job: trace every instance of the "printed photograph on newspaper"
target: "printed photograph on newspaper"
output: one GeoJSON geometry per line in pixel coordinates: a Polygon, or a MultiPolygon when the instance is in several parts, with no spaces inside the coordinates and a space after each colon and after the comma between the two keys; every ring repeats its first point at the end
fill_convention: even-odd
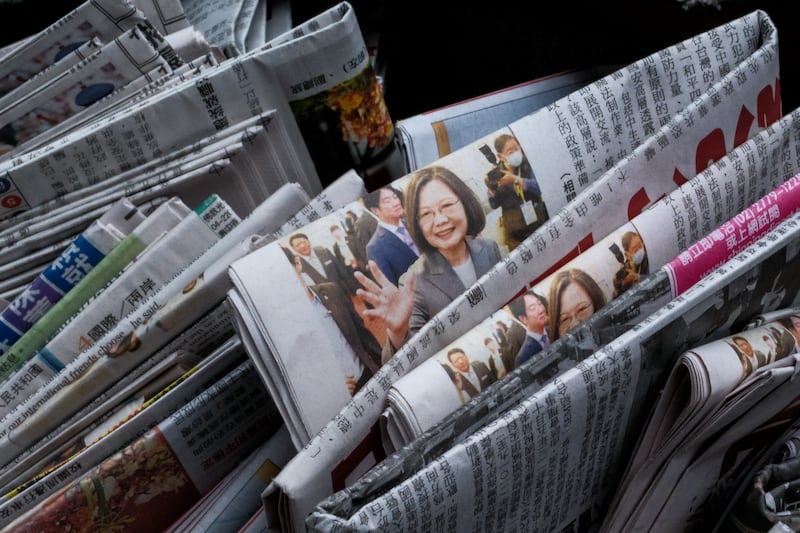
{"type": "Polygon", "coordinates": [[[549,218],[533,168],[509,127],[502,129],[441,160],[374,191],[336,213],[315,221],[233,265],[242,290],[250,293],[278,363],[276,369],[286,381],[287,404],[297,405],[306,430],[295,442],[299,447],[337,412],[417,330],[475,282],[549,218]],[[303,350],[293,348],[302,341],[291,333],[292,316],[314,321],[313,333],[304,332],[303,350]],[[265,290],[263,277],[269,272],[269,288],[265,290]],[[265,301],[264,294],[280,297],[265,301]],[[318,335],[316,342],[308,335],[318,335]]]}

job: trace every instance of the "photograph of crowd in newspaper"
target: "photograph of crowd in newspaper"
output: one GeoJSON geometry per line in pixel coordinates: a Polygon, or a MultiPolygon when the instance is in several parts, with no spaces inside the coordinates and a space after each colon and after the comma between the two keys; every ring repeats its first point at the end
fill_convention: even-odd
{"type": "Polygon", "coordinates": [[[306,291],[310,308],[331,318],[331,339],[343,340],[351,349],[335,351],[345,355],[340,362],[343,382],[351,395],[365,383],[384,361],[426,322],[504,257],[519,240],[543,223],[547,212],[531,167],[512,133],[490,136],[475,144],[476,148],[442,160],[370,193],[336,214],[315,222],[279,241],[306,291]],[[499,151],[491,162],[482,148],[498,139],[499,151]]]}

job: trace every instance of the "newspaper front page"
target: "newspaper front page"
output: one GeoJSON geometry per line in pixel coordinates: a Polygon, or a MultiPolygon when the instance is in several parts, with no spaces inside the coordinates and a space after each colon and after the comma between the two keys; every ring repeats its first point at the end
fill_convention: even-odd
{"type": "MultiPolygon", "coordinates": [[[[377,423],[386,393],[394,381],[500,308],[524,287],[549,274],[572,257],[641,212],[648,205],[700,171],[751,135],[754,127],[767,125],[780,116],[779,92],[774,28],[763,12],[754,13],[645,58],[509,126],[508,135],[514,135],[538,178],[549,215],[543,225],[421,328],[288,465],[265,495],[282,494],[283,528],[302,528],[305,516],[322,497],[346,485],[383,457],[377,423]],[[724,46],[723,34],[749,47],[723,54],[710,54],[713,43],[724,46]],[[706,84],[699,86],[699,71],[707,69],[706,84]],[[680,62],[686,62],[690,76],[681,76],[680,62]],[[677,81],[672,86],[666,82],[672,77],[677,81]]],[[[493,168],[478,142],[441,160],[445,166],[463,153],[484,163],[466,176],[486,173],[493,168]]]]}
{"type": "MultiPolygon", "coordinates": [[[[352,486],[323,501],[309,517],[306,525],[313,531],[345,531],[370,530],[415,531],[428,526],[461,531],[519,530],[583,530],[598,526],[645,419],[676,357],[688,347],[721,338],[741,327],[760,311],[750,314],[748,310],[761,308],[761,300],[771,294],[776,271],[793,272],[800,261],[800,215],[796,214],[700,282],[545,385],[534,383],[528,391],[521,371],[519,380],[509,380],[495,391],[471,403],[447,431],[431,431],[378,466],[352,486]]],[[[800,301],[800,285],[788,279],[781,305],[794,306],[800,301]]]]}
{"type": "MultiPolygon", "coordinates": [[[[389,391],[381,425],[389,452],[402,447],[468,400],[530,359],[541,358],[538,354],[605,305],[634,287],[646,276],[660,268],[668,268],[672,278],[682,286],[672,286],[672,297],[676,296],[733,255],[800,209],[800,175],[786,175],[800,171],[796,164],[786,164],[799,149],[793,138],[799,130],[795,118],[781,121],[753,140],[742,145],[704,173],[694,178],[541,281],[486,320],[397,381],[389,391]],[[710,232],[687,248],[682,248],[674,222],[677,213],[691,226],[693,213],[708,211],[708,198],[716,186],[730,193],[725,201],[716,203],[730,220],[718,227],[706,217],[702,230],[710,232]],[[761,146],[770,146],[777,138],[780,148],[755,162],[745,179],[734,168],[761,146]],[[779,185],[740,212],[742,193],[750,204],[765,188],[779,185]],[[698,249],[714,263],[698,258],[698,249]]],[[[562,368],[556,365],[546,368],[545,376],[562,368]]]]}

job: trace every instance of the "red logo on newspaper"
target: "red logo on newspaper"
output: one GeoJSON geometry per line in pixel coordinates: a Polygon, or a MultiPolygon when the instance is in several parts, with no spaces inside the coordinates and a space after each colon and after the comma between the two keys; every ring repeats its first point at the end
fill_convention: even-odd
{"type": "Polygon", "coordinates": [[[12,209],[18,207],[22,204],[22,198],[16,195],[12,194],[5,197],[0,200],[0,205],[8,209],[12,209]]]}
{"type": "MultiPolygon", "coordinates": [[[[733,138],[733,145],[730,149],[737,147],[749,138],[752,125],[756,121],[758,128],[765,128],[781,117],[781,95],[780,80],[776,78],[774,90],[770,84],[763,88],[757,95],[755,115],[743,105],[740,110],[733,138]]],[[[726,145],[725,134],[721,128],[715,128],[698,142],[695,157],[695,173],[699,174],[709,166],[724,156],[730,150],[726,145]]],[[[564,257],[531,283],[531,287],[557,270],[594,244],[593,234],[589,233],[572,249],[568,251],[564,257]]],[[[645,208],[664,196],[652,200],[645,189],[642,188],[631,196],[628,206],[628,219],[631,220],[641,213],[645,208]]],[[[677,186],[681,186],[689,180],[675,167],[672,179],[677,186]]]]}

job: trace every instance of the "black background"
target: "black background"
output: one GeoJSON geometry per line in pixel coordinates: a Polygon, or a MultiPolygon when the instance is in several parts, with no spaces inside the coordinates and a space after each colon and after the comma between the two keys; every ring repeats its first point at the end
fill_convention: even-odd
{"type": "MultiPolygon", "coordinates": [[[[719,1],[720,8],[701,6],[686,9],[676,0],[597,2],[455,2],[432,0],[377,2],[373,0],[351,0],[363,32],[380,32],[379,65],[385,75],[385,98],[391,115],[396,120],[519,83],[566,70],[601,65],[622,66],[685,39],[758,9],[765,10],[778,29],[781,80],[784,114],[793,110],[800,104],[800,50],[796,29],[790,26],[798,23],[794,1],[719,1]]],[[[304,20],[338,2],[306,1],[294,5],[294,21],[304,20]]]]}
{"type": "MultiPolygon", "coordinates": [[[[719,0],[720,8],[699,5],[686,10],[678,0],[595,2],[484,2],[351,0],[363,32],[380,34],[378,68],[384,75],[386,101],[391,115],[396,120],[529,80],[563,71],[600,65],[621,66],[757,9],[764,9],[778,28],[781,79],[784,115],[800,105],[800,53],[796,29],[790,26],[797,23],[793,1],[719,0]]],[[[54,4],[24,0],[20,2],[0,2],[0,44],[9,44],[41,29],[81,3],[71,0],[54,4]]],[[[299,23],[338,3],[334,1],[303,0],[292,3],[293,21],[299,23]]]]}

